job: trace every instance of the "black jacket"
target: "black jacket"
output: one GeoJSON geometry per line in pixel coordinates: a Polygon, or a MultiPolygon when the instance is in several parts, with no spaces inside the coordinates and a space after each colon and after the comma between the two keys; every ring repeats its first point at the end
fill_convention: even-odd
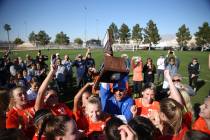
{"type": "Polygon", "coordinates": [[[194,65],[193,65],[192,61],[191,63],[189,63],[188,67],[188,71],[189,75],[190,75],[194,74],[198,76],[200,70],[200,66],[199,63],[198,63],[194,65]]]}

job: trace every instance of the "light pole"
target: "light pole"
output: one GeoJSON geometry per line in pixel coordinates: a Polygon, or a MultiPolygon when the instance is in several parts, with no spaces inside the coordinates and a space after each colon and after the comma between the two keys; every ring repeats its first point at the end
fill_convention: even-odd
{"type": "Polygon", "coordinates": [[[25,32],[26,42],[28,38],[27,33],[27,23],[28,22],[24,21],[25,28],[25,32]]]}
{"type": "Polygon", "coordinates": [[[96,19],[96,31],[97,39],[99,40],[98,27],[98,21],[100,20],[96,19]]]}
{"type": "Polygon", "coordinates": [[[87,28],[87,8],[88,7],[84,6],[85,14],[85,25],[84,38],[84,43],[85,43],[84,47],[87,47],[86,42],[87,28]]]}

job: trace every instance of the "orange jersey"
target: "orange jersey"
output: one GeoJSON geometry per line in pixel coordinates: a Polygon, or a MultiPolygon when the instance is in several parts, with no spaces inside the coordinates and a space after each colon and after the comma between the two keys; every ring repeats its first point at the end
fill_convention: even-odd
{"type": "Polygon", "coordinates": [[[169,136],[171,135],[162,136],[158,137],[158,140],[182,140],[184,137],[186,132],[189,130],[187,126],[183,124],[182,128],[177,135],[169,136]]]}
{"type": "Polygon", "coordinates": [[[33,124],[33,117],[34,119],[35,111],[33,107],[32,109],[32,107],[21,110],[14,107],[14,108],[10,110],[7,114],[6,124],[6,128],[20,128],[25,134],[27,136],[30,138],[32,138],[34,134],[34,129],[35,131],[33,124]]]}
{"type": "Polygon", "coordinates": [[[53,115],[57,116],[62,115],[66,115],[70,117],[71,119],[73,117],[73,113],[66,104],[62,103],[59,103],[58,105],[51,107],[49,107],[49,108],[53,114],[53,115]]]}
{"type": "Polygon", "coordinates": [[[142,98],[137,98],[139,99],[135,99],[135,104],[137,107],[137,115],[148,116],[149,115],[149,111],[150,109],[159,111],[159,105],[160,107],[159,102],[155,101],[153,101],[151,105],[147,107],[143,106],[142,102],[142,98]]]}
{"type": "Polygon", "coordinates": [[[189,128],[191,128],[193,116],[191,112],[186,112],[183,116],[183,123],[189,128]]]}
{"type": "Polygon", "coordinates": [[[207,125],[206,120],[205,122],[204,118],[200,117],[194,122],[192,129],[196,130],[201,131],[210,135],[210,130],[207,125]]]}
{"type": "MultiPolygon", "coordinates": [[[[34,135],[32,140],[38,140],[38,135],[36,134],[34,135]]],[[[42,135],[40,140],[46,140],[46,137],[43,135],[42,135]]]]}
{"type": "Polygon", "coordinates": [[[26,106],[30,107],[34,107],[35,103],[35,100],[30,100],[32,101],[27,101],[27,102],[28,105],[26,106]]]}
{"type": "Polygon", "coordinates": [[[88,126],[88,122],[87,118],[84,113],[83,109],[81,107],[81,109],[76,111],[75,113],[74,111],[75,120],[77,124],[78,129],[85,130],[88,126]]]}
{"type": "Polygon", "coordinates": [[[110,119],[110,116],[106,114],[103,114],[101,120],[100,120],[96,122],[92,122],[88,116],[87,118],[87,122],[88,122],[87,126],[88,126],[85,131],[87,135],[88,135],[94,132],[103,132],[105,126],[107,121],[110,119]]]}

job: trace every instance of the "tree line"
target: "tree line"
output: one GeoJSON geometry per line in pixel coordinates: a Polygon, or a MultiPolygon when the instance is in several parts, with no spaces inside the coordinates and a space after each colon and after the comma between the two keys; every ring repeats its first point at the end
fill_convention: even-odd
{"type": "MultiPolygon", "coordinates": [[[[154,45],[158,44],[161,39],[160,35],[159,34],[157,26],[154,21],[150,20],[149,20],[145,28],[143,28],[138,24],[134,25],[132,29],[132,32],[131,30],[124,22],[119,29],[115,23],[111,23],[108,29],[114,42],[117,43],[128,43],[132,39],[135,43],[140,44],[149,44],[149,49],[154,45]]],[[[196,42],[196,45],[202,48],[202,52],[204,47],[209,46],[210,42],[210,27],[208,22],[204,22],[202,25],[198,27],[198,31],[194,34],[196,42]]],[[[177,32],[176,35],[176,40],[178,43],[181,49],[182,50],[187,47],[188,42],[192,39],[192,36],[188,27],[184,24],[179,27],[177,32]]],[[[37,33],[36,34],[33,30],[29,35],[28,40],[32,43],[42,45],[46,45],[50,42],[51,38],[44,30],[42,30],[37,33]]],[[[61,31],[60,33],[57,33],[54,42],[55,43],[59,45],[68,45],[70,42],[70,38],[65,33],[61,31]]],[[[4,29],[7,33],[8,39],[8,43],[9,41],[9,31],[11,30],[11,26],[8,24],[4,24],[4,29]]],[[[82,45],[84,41],[80,38],[76,38],[73,42],[82,45]]],[[[14,41],[15,44],[20,44],[24,42],[20,39],[20,38],[16,38],[14,41]]]]}

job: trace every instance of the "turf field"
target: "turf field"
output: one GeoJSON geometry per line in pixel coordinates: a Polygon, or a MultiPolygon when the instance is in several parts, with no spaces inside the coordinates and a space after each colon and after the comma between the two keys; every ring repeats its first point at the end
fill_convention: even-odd
{"type": "MultiPolygon", "coordinates": [[[[201,78],[200,86],[201,86],[199,90],[197,91],[197,95],[193,97],[192,98],[192,103],[202,103],[204,98],[208,95],[210,88],[210,71],[208,68],[208,52],[189,51],[185,51],[181,52],[178,51],[174,53],[179,57],[181,63],[180,64],[179,73],[184,77],[183,79],[184,83],[188,84],[188,77],[187,66],[193,57],[197,57],[201,67],[200,74],[200,80],[201,78]]],[[[151,57],[153,59],[153,63],[157,64],[156,63],[156,61],[160,54],[162,54],[166,55],[168,51],[147,51],[139,50],[134,52],[130,51],[124,51],[114,52],[114,56],[119,56],[123,53],[129,54],[128,55],[130,59],[133,56],[140,56],[143,58],[143,62],[145,62],[148,57],[151,57]]],[[[70,57],[70,59],[74,60],[75,56],[79,53],[85,55],[86,50],[42,50],[42,54],[47,55],[50,59],[50,55],[58,52],[63,59],[64,54],[68,54],[70,57]]],[[[95,59],[96,63],[96,67],[98,68],[103,60],[103,50],[99,49],[95,49],[97,50],[91,50],[92,54],[92,57],[95,59]]],[[[21,57],[24,59],[26,55],[27,54],[31,55],[34,59],[35,55],[36,57],[37,51],[19,51],[15,52],[12,52],[11,57],[13,58],[17,57],[21,57]]],[[[71,89],[73,90],[68,91],[72,93],[68,93],[67,97],[68,98],[64,97],[66,101],[71,101],[73,98],[75,90],[71,89]]],[[[2,56],[2,53],[0,53],[0,56],[2,56]]],[[[47,62],[49,65],[49,60],[47,62]]],[[[133,73],[129,74],[132,75],[132,74],[133,73]]],[[[129,83],[132,84],[132,82],[129,83]]]]}

